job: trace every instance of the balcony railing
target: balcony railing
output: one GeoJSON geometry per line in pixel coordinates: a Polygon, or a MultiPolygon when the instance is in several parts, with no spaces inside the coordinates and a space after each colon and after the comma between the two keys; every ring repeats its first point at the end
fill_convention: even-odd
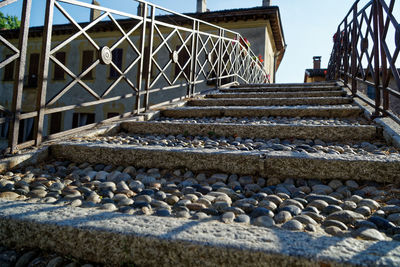
{"type": "Polygon", "coordinates": [[[400,77],[399,73],[400,61],[399,57],[400,47],[400,26],[398,18],[400,8],[399,1],[393,0],[388,1],[382,0],[373,0],[368,2],[364,7],[360,8],[358,0],[354,4],[348,13],[338,27],[337,31],[333,37],[334,45],[329,64],[328,70],[329,78],[341,80],[351,89],[353,96],[358,97],[373,107],[375,117],[385,116],[389,116],[400,124],[400,77]],[[365,97],[363,88],[368,88],[367,92],[373,99],[365,97]]]}
{"type": "MultiPolygon", "coordinates": [[[[0,34],[0,43],[4,44],[16,54],[0,63],[0,69],[13,61],[17,63],[13,91],[13,100],[9,112],[12,116],[10,130],[9,147],[13,153],[18,149],[34,145],[40,145],[46,136],[43,132],[45,117],[55,113],[75,110],[79,108],[131,99],[135,100],[132,111],[122,116],[138,114],[147,110],[152,106],[152,94],[170,91],[181,92],[179,97],[190,97],[198,93],[196,87],[211,84],[218,86],[231,82],[252,83],[269,83],[270,74],[249,47],[242,42],[243,38],[239,33],[184,15],[144,1],[132,1],[132,11],[138,3],[142,14],[133,14],[75,0],[35,0],[35,5],[40,1],[46,1],[44,28],[40,31],[42,38],[38,77],[31,81],[38,85],[35,110],[21,114],[27,48],[31,42],[28,38],[30,32],[29,25],[32,0],[17,0],[23,2],[21,27],[18,33],[18,48],[0,34]],[[56,56],[63,48],[71,47],[72,42],[83,39],[96,52],[93,61],[77,72],[56,56]],[[109,85],[95,87],[87,78],[95,68],[105,67],[112,68],[113,78],[109,85]],[[35,118],[34,140],[22,144],[18,143],[19,125],[21,120],[35,118]],[[93,36],[94,29],[107,25],[115,29],[120,37],[114,39],[112,44],[105,45],[93,36]],[[113,60],[114,51],[123,43],[137,56],[123,68],[113,60]],[[62,25],[63,30],[73,29],[73,33],[63,41],[54,38],[53,29],[58,28],[54,23],[55,13],[68,21],[68,25],[62,25]],[[51,64],[66,74],[65,84],[56,90],[53,88],[49,89],[50,69],[51,64]],[[95,15],[90,22],[83,23],[75,19],[73,14],[66,7],[88,8],[95,15]],[[71,97],[67,94],[78,85],[83,94],[88,93],[91,99],[76,98],[76,102],[60,105],[60,99],[71,97]],[[115,91],[122,84],[130,89],[129,93],[116,95],[115,91]],[[179,46],[171,45],[171,38],[178,40],[179,46]],[[171,75],[171,68],[175,68],[175,75],[171,75]]],[[[0,1],[0,8],[10,4],[15,0],[0,1]]],[[[78,129],[74,129],[61,133],[66,134],[78,129]]],[[[64,80],[57,79],[58,86],[64,80]]],[[[55,137],[61,134],[55,134],[46,137],[55,137]]],[[[169,97],[165,96],[165,100],[170,101],[169,97]]],[[[93,127],[93,124],[84,127],[93,127]]]]}

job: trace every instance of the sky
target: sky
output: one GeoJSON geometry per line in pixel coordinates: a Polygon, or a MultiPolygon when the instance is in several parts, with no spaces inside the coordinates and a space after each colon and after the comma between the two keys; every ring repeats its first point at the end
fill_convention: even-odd
{"type": "MultiPolygon", "coordinates": [[[[327,66],[333,45],[332,38],[337,29],[338,25],[350,9],[354,1],[350,0],[272,0],[271,5],[278,6],[280,10],[285,39],[287,45],[287,49],[281,65],[277,73],[277,82],[285,83],[290,82],[303,82],[305,69],[313,67],[313,56],[322,56],[322,68],[327,66]]],[[[207,7],[212,11],[239,8],[248,8],[262,5],[262,0],[207,0],[207,7]]],[[[155,0],[148,1],[174,11],[181,13],[195,12],[196,8],[196,0],[155,0]]],[[[136,13],[136,5],[134,0],[98,0],[102,6],[105,6],[131,13],[136,13]]],[[[43,25],[43,16],[45,8],[45,0],[33,0],[33,9],[31,21],[31,25],[35,26],[39,25],[43,25]]],[[[18,2],[2,9],[0,11],[6,14],[18,14],[18,2]]],[[[359,6],[364,6],[368,1],[362,0],[359,6]]],[[[89,0],[81,0],[84,2],[92,2],[89,0]]]]}

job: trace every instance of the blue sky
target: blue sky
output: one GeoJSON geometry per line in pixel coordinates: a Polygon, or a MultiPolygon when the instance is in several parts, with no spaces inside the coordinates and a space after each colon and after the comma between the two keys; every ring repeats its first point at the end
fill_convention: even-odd
{"type": "MultiPolygon", "coordinates": [[[[272,5],[279,6],[281,15],[285,38],[288,46],[286,53],[277,75],[277,82],[302,82],[304,78],[304,72],[306,68],[312,68],[312,56],[322,56],[322,66],[325,67],[328,63],[333,43],[332,38],[338,26],[350,8],[354,1],[348,0],[272,0],[272,5]]],[[[258,6],[262,5],[262,0],[208,0],[207,6],[212,11],[217,10],[239,8],[246,8],[258,6]]],[[[188,12],[194,12],[196,8],[196,0],[154,0],[150,2],[181,13],[188,12]]],[[[98,0],[102,5],[125,11],[131,13],[136,11],[136,5],[134,0],[98,0]]],[[[45,0],[33,0],[32,25],[43,25],[44,6],[45,0]]],[[[8,14],[18,14],[18,2],[8,7],[0,9],[2,12],[8,14]]],[[[359,5],[363,6],[369,1],[365,0],[359,5]]],[[[83,0],[83,2],[92,2],[89,0],[83,0]]]]}

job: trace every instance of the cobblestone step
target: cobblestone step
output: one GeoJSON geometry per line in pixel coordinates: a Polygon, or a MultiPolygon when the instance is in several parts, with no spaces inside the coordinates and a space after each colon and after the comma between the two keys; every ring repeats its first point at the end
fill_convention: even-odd
{"type": "Polygon", "coordinates": [[[180,134],[195,135],[205,135],[212,133],[218,136],[229,136],[234,134],[243,138],[261,138],[270,139],[275,138],[286,139],[290,138],[303,139],[320,139],[325,141],[366,140],[373,140],[382,136],[376,127],[371,125],[362,125],[358,126],[348,125],[334,125],[330,126],[304,125],[246,125],[227,123],[204,123],[200,124],[184,123],[151,122],[124,122],[120,125],[124,130],[130,133],[143,134],[168,134],[176,135],[180,134]]]}
{"type": "Polygon", "coordinates": [[[232,86],[232,88],[249,87],[281,87],[285,88],[292,87],[304,87],[308,88],[315,87],[328,87],[337,86],[339,85],[335,82],[318,82],[314,83],[283,83],[263,84],[241,84],[234,86],[232,86]]]}
{"type": "Polygon", "coordinates": [[[336,97],[345,96],[346,92],[342,90],[338,90],[336,91],[323,91],[305,92],[307,91],[301,92],[277,92],[255,93],[226,93],[208,94],[204,97],[209,98],[288,98],[311,97],[336,97]]]}
{"type": "Polygon", "coordinates": [[[88,261],[95,261],[110,266],[262,266],[399,266],[400,262],[400,249],[397,242],[373,242],[347,237],[327,237],[323,235],[287,231],[271,227],[261,227],[238,224],[225,224],[211,219],[191,220],[153,216],[133,216],[128,214],[109,212],[99,209],[83,209],[45,204],[11,202],[0,200],[0,237],[4,243],[30,246],[46,250],[50,249],[63,254],[88,261]]]}
{"type": "Polygon", "coordinates": [[[206,99],[199,99],[187,101],[189,106],[283,106],[306,105],[337,105],[348,104],[352,103],[352,98],[344,97],[312,97],[307,98],[304,97],[300,98],[245,98],[247,99],[239,98],[228,98],[206,99]]]}
{"type": "Polygon", "coordinates": [[[299,92],[320,91],[336,91],[342,89],[341,87],[337,86],[316,86],[312,87],[300,86],[285,87],[271,86],[263,86],[251,87],[245,86],[247,87],[225,88],[218,89],[222,92],[228,92],[232,93],[237,92],[287,92],[299,92]]]}
{"type": "Polygon", "coordinates": [[[308,117],[333,118],[356,117],[360,116],[362,112],[359,107],[349,105],[335,106],[308,106],[305,105],[301,106],[271,106],[267,107],[257,106],[220,106],[188,107],[184,107],[161,110],[162,115],[166,117],[182,118],[193,117],[193,118],[200,117],[222,117],[226,116],[233,117],[260,117],[267,116],[296,117],[308,117]]]}
{"type": "Polygon", "coordinates": [[[271,178],[289,178],[287,177],[310,179],[340,179],[344,180],[350,177],[355,180],[366,180],[380,182],[397,182],[400,171],[400,158],[397,154],[393,156],[388,155],[316,154],[288,151],[275,151],[264,153],[260,151],[240,151],[182,148],[155,146],[148,146],[140,147],[132,145],[122,145],[87,143],[59,143],[51,146],[52,157],[59,159],[64,159],[80,163],[84,162],[117,165],[133,165],[150,168],[166,168],[173,169],[187,167],[194,171],[204,170],[252,175],[259,175],[271,178]]]}

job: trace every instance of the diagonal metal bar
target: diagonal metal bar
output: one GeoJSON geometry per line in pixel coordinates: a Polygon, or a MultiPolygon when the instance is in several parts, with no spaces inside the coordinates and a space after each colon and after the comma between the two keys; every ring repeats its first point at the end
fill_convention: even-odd
{"type": "Polygon", "coordinates": [[[12,3],[18,1],[16,0],[4,0],[0,2],[0,8],[8,5],[12,3]]]}
{"type": "Polygon", "coordinates": [[[5,38],[0,35],[0,41],[4,43],[8,48],[12,50],[16,53],[19,53],[19,50],[13,45],[5,39],[5,38]]]}
{"type": "Polygon", "coordinates": [[[16,59],[19,58],[20,54],[19,52],[16,54],[15,54],[12,56],[8,58],[1,62],[0,63],[0,69],[4,67],[16,59]]]}
{"type": "Polygon", "coordinates": [[[49,58],[58,65],[64,69],[64,70],[73,80],[57,94],[46,103],[46,106],[50,106],[54,104],[66,93],[75,85],[78,83],[87,91],[94,97],[98,100],[102,98],[96,93],[88,86],[84,83],[81,79],[99,64],[100,64],[100,60],[97,60],[90,66],[78,76],[77,76],[71,71],[52,55],[50,55],[49,58]]]}
{"type": "MultiPolygon", "coordinates": [[[[74,26],[78,28],[81,33],[82,34],[83,34],[92,45],[92,46],[98,50],[100,50],[100,48],[94,40],[87,34],[86,30],[83,29],[69,14],[61,5],[56,2],[55,1],[55,5],[59,10],[74,26]]],[[[93,26],[100,20],[96,20],[94,22],[96,21],[97,22],[92,25],[93,26]]],[[[103,15],[105,15],[104,13],[103,15]]]]}

